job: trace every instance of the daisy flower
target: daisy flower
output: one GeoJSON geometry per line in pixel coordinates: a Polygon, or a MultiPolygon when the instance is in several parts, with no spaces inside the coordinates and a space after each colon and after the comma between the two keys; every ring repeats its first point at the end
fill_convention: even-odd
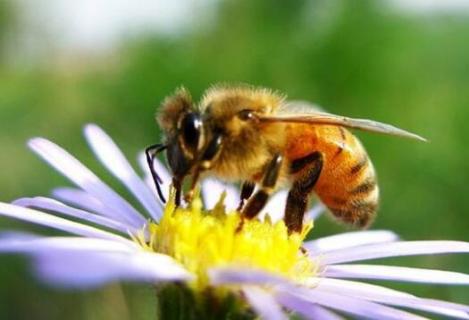
{"type": "MultiPolygon", "coordinates": [[[[278,192],[269,203],[260,218],[245,223],[241,231],[236,232],[240,217],[235,211],[238,202],[237,189],[214,180],[204,180],[202,187],[202,199],[198,196],[190,203],[177,209],[170,200],[166,206],[159,202],[142,154],[139,159],[145,174],[143,179],[136,173],[117,146],[105,132],[95,125],[87,125],[84,130],[87,141],[99,160],[128,190],[135,199],[135,206],[123,198],[65,150],[44,138],[33,138],[28,145],[33,151],[72,182],[76,187],[55,189],[51,197],[20,198],[11,204],[0,202],[0,215],[41,225],[66,232],[63,236],[45,236],[5,230],[0,236],[0,251],[6,253],[21,253],[31,257],[34,273],[49,284],[61,287],[90,288],[117,281],[143,282],[156,286],[160,313],[166,317],[190,318],[285,319],[294,314],[306,319],[340,319],[344,316],[374,319],[425,319],[422,313],[469,320],[469,306],[421,297],[362,281],[371,279],[453,285],[469,285],[469,275],[455,272],[365,263],[369,260],[400,256],[469,253],[469,243],[458,241],[402,241],[391,231],[355,231],[304,242],[321,207],[315,207],[308,213],[309,219],[301,233],[289,235],[281,217],[286,196],[285,192],[278,192]]],[[[168,192],[170,177],[163,165],[156,161],[155,165],[165,184],[163,188],[168,192]]]]}

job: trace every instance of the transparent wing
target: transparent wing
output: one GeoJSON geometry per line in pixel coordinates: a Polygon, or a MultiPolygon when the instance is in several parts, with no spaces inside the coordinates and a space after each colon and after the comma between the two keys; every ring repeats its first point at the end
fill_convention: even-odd
{"type": "Polygon", "coordinates": [[[320,106],[304,100],[293,100],[291,101],[287,101],[278,109],[277,114],[283,114],[281,115],[292,114],[298,114],[321,113],[326,113],[326,110],[320,106]]]}
{"type": "Polygon", "coordinates": [[[278,114],[272,115],[259,115],[259,120],[263,122],[278,122],[301,123],[308,123],[318,125],[333,125],[373,132],[409,138],[422,141],[427,141],[426,139],[418,135],[391,125],[367,119],[358,119],[340,116],[324,112],[317,106],[301,101],[295,101],[291,102],[288,102],[280,108],[278,114]]]}

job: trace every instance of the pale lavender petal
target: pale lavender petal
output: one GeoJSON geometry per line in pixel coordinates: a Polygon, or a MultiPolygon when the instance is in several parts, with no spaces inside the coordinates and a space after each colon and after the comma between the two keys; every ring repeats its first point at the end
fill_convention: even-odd
{"type": "Polygon", "coordinates": [[[304,300],[304,299],[297,298],[294,296],[281,296],[277,299],[282,303],[282,305],[300,315],[304,318],[310,320],[340,320],[344,319],[335,313],[331,311],[316,304],[313,304],[304,300]]]}
{"type": "Polygon", "coordinates": [[[259,216],[262,220],[267,213],[269,215],[272,222],[276,222],[282,219],[284,215],[285,205],[288,193],[287,191],[281,190],[273,195],[268,202],[262,211],[259,216]]]}
{"type": "Polygon", "coordinates": [[[327,278],[321,276],[319,277],[312,277],[306,282],[307,286],[326,290],[329,288],[340,288],[341,285],[346,289],[351,291],[344,291],[344,294],[350,292],[360,292],[360,294],[354,296],[361,296],[362,293],[366,298],[365,292],[373,292],[373,294],[383,296],[411,297],[415,297],[408,293],[399,291],[385,287],[367,283],[363,282],[359,282],[339,279],[327,278]]]}
{"type": "Polygon", "coordinates": [[[402,307],[425,311],[442,315],[464,319],[469,319],[469,306],[451,303],[437,300],[420,298],[409,294],[386,288],[379,286],[364,283],[333,279],[321,278],[317,283],[315,290],[353,297],[359,297],[363,299],[395,306],[402,307]]]}
{"type": "Polygon", "coordinates": [[[0,252],[21,253],[31,255],[34,259],[34,266],[37,274],[40,278],[52,284],[63,287],[92,287],[115,281],[140,281],[154,283],[160,281],[182,281],[190,279],[192,275],[179,264],[169,256],[156,253],[142,251],[139,247],[132,243],[128,245],[111,240],[70,237],[46,237],[34,238],[34,236],[16,238],[14,234],[0,237],[0,252]]]}
{"type": "Polygon", "coordinates": [[[363,295],[358,293],[347,296],[347,289],[354,289],[348,280],[348,286],[343,285],[343,291],[340,290],[340,286],[336,286],[337,292],[330,290],[331,286],[340,280],[317,278],[311,284],[315,289],[295,286],[282,277],[261,271],[224,268],[219,268],[210,270],[209,275],[212,285],[235,284],[267,285],[277,292],[277,300],[286,307],[309,318],[314,319],[312,311],[317,304],[343,312],[375,319],[423,319],[410,313],[365,300],[373,295],[378,303],[382,301],[388,304],[412,308],[436,313],[464,318],[465,306],[434,300],[419,299],[404,293],[382,287],[357,283],[356,286],[363,291],[363,295]],[[366,290],[372,291],[373,294],[365,295],[366,290]]]}
{"type": "Polygon", "coordinates": [[[93,223],[127,234],[130,232],[132,233],[136,233],[137,229],[127,226],[121,223],[106,217],[101,216],[82,210],[70,207],[56,200],[44,197],[36,197],[34,198],[21,198],[14,201],[13,204],[25,207],[32,207],[38,209],[48,210],[58,212],[69,216],[74,217],[93,223]]]}
{"type": "Polygon", "coordinates": [[[242,290],[249,303],[260,317],[267,320],[287,320],[287,317],[278,304],[275,300],[272,294],[261,288],[252,286],[243,286],[242,290]]]}
{"type": "Polygon", "coordinates": [[[307,219],[312,220],[316,220],[326,209],[326,207],[320,202],[316,203],[311,209],[306,212],[305,217],[307,219]]]}
{"type": "Polygon", "coordinates": [[[294,307],[294,311],[303,314],[307,312],[308,307],[318,304],[322,306],[364,318],[374,319],[417,320],[421,320],[425,318],[400,310],[357,298],[344,296],[327,292],[322,292],[318,290],[301,288],[290,287],[283,289],[278,289],[277,300],[283,305],[290,308],[294,307]]]}
{"type": "Polygon", "coordinates": [[[109,252],[131,253],[140,249],[135,243],[131,242],[124,243],[111,240],[94,238],[70,237],[53,237],[39,236],[32,234],[17,234],[16,232],[0,233],[0,252],[20,253],[36,255],[37,254],[43,254],[57,251],[61,252],[66,251],[73,251],[75,252],[82,251],[98,253],[103,252],[109,252]]]}
{"type": "Polygon", "coordinates": [[[279,276],[261,270],[253,269],[241,268],[221,267],[213,268],[208,270],[208,274],[211,284],[215,285],[234,284],[257,284],[261,285],[284,284],[288,284],[287,280],[279,276]]]}
{"type": "Polygon", "coordinates": [[[121,151],[112,139],[99,127],[93,124],[88,124],[84,130],[85,136],[91,148],[97,157],[106,168],[124,184],[127,188],[140,202],[154,220],[158,221],[162,214],[162,209],[154,195],[148,187],[136,173],[121,151]]]}
{"type": "Polygon", "coordinates": [[[313,259],[319,259],[320,263],[324,265],[338,264],[347,262],[364,260],[380,258],[400,256],[419,255],[427,255],[451,253],[469,253],[469,242],[455,241],[403,241],[401,242],[395,242],[369,245],[351,248],[341,249],[322,254],[318,254],[318,257],[313,259]]]}
{"type": "Polygon", "coordinates": [[[469,275],[461,273],[437,270],[426,269],[405,267],[376,265],[351,264],[349,265],[333,265],[326,267],[323,273],[324,277],[350,278],[369,279],[391,280],[440,284],[465,285],[469,285],[469,275]]]}
{"type": "Polygon", "coordinates": [[[35,138],[30,140],[28,144],[31,149],[47,162],[71,181],[81,188],[102,201],[109,209],[109,215],[111,215],[117,220],[123,220],[135,227],[139,228],[145,224],[145,218],[137,211],[125,200],[103,182],[93,173],[81,163],[67,152],[55,144],[43,138],[35,138]]]}
{"type": "Polygon", "coordinates": [[[155,283],[165,281],[185,281],[191,279],[191,274],[173,260],[167,256],[157,254],[148,252],[124,253],[107,253],[77,252],[66,251],[60,252],[49,253],[36,257],[34,266],[37,276],[50,284],[60,287],[64,287],[87,288],[99,286],[109,282],[124,281],[155,283]]]}
{"type": "MultiPolygon", "coordinates": [[[[271,197],[265,207],[258,216],[263,219],[267,213],[273,222],[276,222],[283,219],[284,215],[286,200],[287,202],[288,191],[284,190],[280,190],[271,197]]],[[[315,205],[305,213],[304,221],[314,220],[318,218],[322,213],[326,209],[322,203],[318,203],[315,205]]]]}
{"type": "Polygon", "coordinates": [[[331,251],[341,249],[348,249],[348,248],[361,246],[369,244],[392,242],[399,239],[398,235],[393,232],[385,230],[375,230],[371,231],[360,231],[344,233],[336,235],[325,237],[315,240],[305,242],[302,246],[312,254],[320,254],[331,251]]]}
{"type": "Polygon", "coordinates": [[[7,230],[9,231],[4,231],[0,232],[0,241],[8,239],[15,239],[16,241],[23,240],[31,240],[40,238],[43,237],[32,233],[20,231],[13,231],[7,230]]]}
{"type": "Polygon", "coordinates": [[[65,187],[60,187],[62,188],[57,188],[52,191],[52,196],[57,199],[61,201],[90,212],[93,212],[105,216],[113,216],[109,214],[110,209],[105,206],[100,200],[94,197],[88,193],[80,189],[65,187]]]}
{"type": "MultiPolygon", "coordinates": [[[[276,222],[283,219],[284,215],[286,200],[287,202],[288,191],[284,190],[280,190],[271,197],[265,207],[258,216],[263,220],[267,213],[270,217],[271,221],[276,222]]],[[[324,205],[322,203],[318,203],[305,213],[305,221],[317,219],[320,215],[325,209],[324,205]]]]}
{"type": "Polygon", "coordinates": [[[87,237],[91,237],[114,240],[127,243],[132,241],[115,234],[92,227],[51,215],[43,212],[10,204],[0,202],[0,215],[2,215],[17,219],[24,220],[33,223],[65,231],[71,233],[87,237]]]}
{"type": "Polygon", "coordinates": [[[240,198],[239,192],[234,186],[229,184],[225,184],[215,179],[211,178],[207,178],[202,181],[202,195],[204,200],[205,208],[212,209],[216,204],[219,200],[222,193],[226,191],[226,195],[224,203],[227,210],[228,211],[236,210],[239,204],[240,198]]]}
{"type": "MultiPolygon", "coordinates": [[[[163,194],[166,199],[169,199],[170,187],[171,187],[172,179],[171,175],[164,165],[160,161],[157,157],[154,160],[153,166],[158,175],[161,179],[161,189],[163,194]]],[[[155,182],[154,182],[149,168],[147,162],[145,154],[139,152],[138,161],[144,173],[145,178],[144,179],[145,183],[149,186],[153,193],[155,197],[159,198],[156,189],[155,182]]]]}
{"type": "Polygon", "coordinates": [[[318,306],[314,306],[311,311],[312,317],[313,315],[312,319],[319,320],[343,320],[344,318],[333,312],[325,308],[318,306]]]}

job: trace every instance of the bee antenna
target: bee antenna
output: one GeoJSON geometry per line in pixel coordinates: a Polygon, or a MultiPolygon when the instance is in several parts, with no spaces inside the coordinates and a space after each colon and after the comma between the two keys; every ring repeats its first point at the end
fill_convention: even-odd
{"type": "Polygon", "coordinates": [[[157,173],[153,165],[156,155],[167,148],[167,146],[162,144],[155,144],[146,148],[145,151],[147,163],[157,190],[158,195],[162,202],[166,204],[166,200],[161,189],[161,185],[160,185],[163,181],[157,173]]]}

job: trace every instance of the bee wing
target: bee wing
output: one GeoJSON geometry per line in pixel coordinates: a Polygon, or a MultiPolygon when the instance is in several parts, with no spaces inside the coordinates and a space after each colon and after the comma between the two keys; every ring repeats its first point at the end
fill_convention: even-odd
{"type": "Polygon", "coordinates": [[[277,114],[298,114],[321,113],[327,113],[325,109],[322,107],[316,104],[314,104],[308,101],[302,100],[288,100],[290,101],[285,101],[285,103],[277,110],[277,114]]]}
{"type": "Polygon", "coordinates": [[[259,115],[259,120],[263,122],[278,122],[301,123],[308,123],[318,125],[335,125],[350,128],[379,133],[409,138],[423,141],[427,141],[426,139],[418,135],[393,126],[388,124],[366,119],[359,119],[344,117],[320,111],[317,108],[311,109],[311,112],[305,113],[298,113],[294,112],[288,115],[287,110],[291,108],[287,104],[286,108],[276,115],[259,115]]]}

